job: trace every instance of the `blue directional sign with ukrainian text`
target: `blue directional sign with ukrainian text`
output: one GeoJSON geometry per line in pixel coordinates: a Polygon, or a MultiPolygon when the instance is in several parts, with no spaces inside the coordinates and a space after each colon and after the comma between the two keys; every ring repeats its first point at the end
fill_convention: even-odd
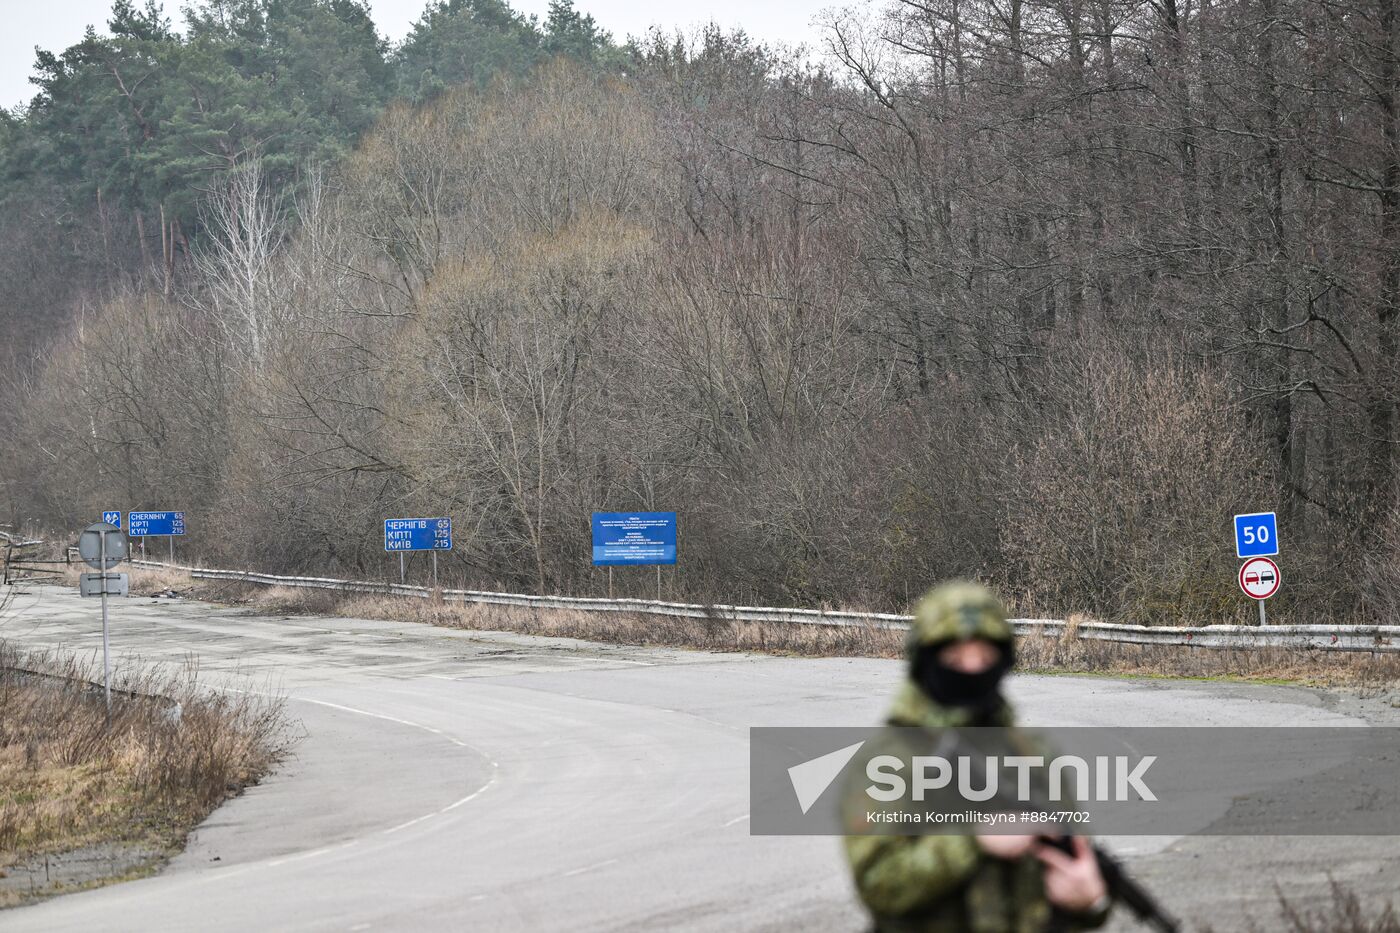
{"type": "Polygon", "coordinates": [[[677,525],[675,512],[632,512],[610,513],[595,512],[592,516],[592,548],[594,565],[632,565],[675,564],[677,560],[677,525]]]}
{"type": "Polygon", "coordinates": [[[180,511],[132,511],[127,514],[128,523],[127,534],[131,536],[180,536],[186,533],[184,513],[180,511]]]}
{"type": "Polygon", "coordinates": [[[1274,512],[1234,515],[1237,556],[1243,558],[1262,556],[1270,556],[1279,554],[1279,547],[1276,523],[1276,517],[1274,512]]]}
{"type": "Polygon", "coordinates": [[[384,551],[450,550],[453,546],[451,518],[429,518],[384,519],[384,551]]]}
{"type": "Polygon", "coordinates": [[[122,528],[122,513],[118,510],[107,510],[102,513],[102,522],[113,525],[119,530],[122,528]]]}

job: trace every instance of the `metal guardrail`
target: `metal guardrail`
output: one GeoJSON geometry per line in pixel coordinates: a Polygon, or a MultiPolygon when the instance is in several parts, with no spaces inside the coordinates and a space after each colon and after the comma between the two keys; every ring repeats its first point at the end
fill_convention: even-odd
{"type": "MultiPolygon", "coordinates": [[[[1076,624],[1054,619],[1012,619],[1016,634],[1060,638],[1069,637],[1119,643],[1233,650],[1267,647],[1306,650],[1400,652],[1400,626],[1390,625],[1147,626],[1094,622],[1076,624]]],[[[897,614],[665,602],[652,600],[549,596],[450,589],[441,589],[442,600],[527,608],[626,613],[723,621],[860,627],[899,630],[907,629],[912,617],[897,614]]],[[[435,592],[430,588],[410,585],[189,567],[154,561],[132,560],[134,566],[188,571],[193,578],[428,599],[435,592]]]]}
{"type": "MultiPolygon", "coordinates": [[[[536,595],[450,589],[438,590],[443,600],[539,609],[554,609],[599,612],[617,612],[726,621],[740,621],[906,629],[909,617],[891,614],[680,603],[637,599],[613,599],[536,595]]],[[[188,570],[195,579],[224,580],[269,585],[333,590],[343,592],[427,598],[435,594],[431,588],[411,585],[283,575],[201,568],[170,568],[188,570]]],[[[157,562],[131,561],[136,566],[171,567],[157,562]]]]}
{"type": "Polygon", "coordinates": [[[1014,620],[1019,635],[1038,632],[1049,637],[1064,637],[1072,627],[1074,638],[1144,645],[1166,645],[1231,650],[1262,648],[1383,652],[1400,652],[1400,626],[1386,625],[1274,625],[1256,626],[1212,625],[1195,627],[1175,626],[1149,626],[1088,622],[1073,627],[1059,620],[1014,620]]]}
{"type": "Polygon", "coordinates": [[[46,559],[35,556],[34,550],[46,543],[40,539],[24,539],[5,532],[0,533],[0,584],[7,585],[59,575],[73,559],[67,552],[62,560],[46,559]]]}

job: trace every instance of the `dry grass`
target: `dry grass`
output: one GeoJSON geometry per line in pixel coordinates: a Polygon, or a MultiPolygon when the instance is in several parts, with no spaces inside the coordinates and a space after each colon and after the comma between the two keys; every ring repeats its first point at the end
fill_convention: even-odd
{"type": "MultiPolygon", "coordinates": [[[[1248,928],[1251,933],[1337,933],[1400,933],[1400,916],[1395,911],[1393,904],[1387,902],[1375,910],[1369,910],[1355,892],[1332,880],[1331,885],[1331,902],[1323,907],[1307,908],[1291,900],[1278,890],[1278,917],[1267,921],[1251,920],[1248,928]]],[[[1213,927],[1207,925],[1201,928],[1202,933],[1214,933],[1213,927]]]]}
{"type": "MultiPolygon", "coordinates": [[[[137,568],[130,565],[122,565],[112,571],[127,573],[129,577],[129,595],[144,597],[169,594],[189,595],[196,584],[186,571],[161,568],[137,568]]],[[[83,564],[69,565],[59,579],[52,581],[64,585],[72,586],[76,590],[79,585],[79,575],[95,571],[83,564]]]]}
{"type": "Polygon", "coordinates": [[[190,587],[192,580],[186,571],[163,569],[141,569],[130,572],[130,590],[133,595],[150,596],[172,592],[178,593],[190,587]]]}
{"type": "Polygon", "coordinates": [[[102,679],[100,668],[70,656],[19,651],[0,641],[0,871],[18,861],[105,843],[138,842],[165,853],[178,848],[189,830],[223,800],[264,775],[287,748],[289,735],[281,699],[223,693],[200,688],[193,667],[171,671],[147,665],[114,671],[110,724],[101,691],[89,682],[102,679]]]}
{"type": "Polygon", "coordinates": [[[1293,933],[1400,933],[1400,919],[1391,903],[1387,903],[1377,912],[1369,914],[1357,894],[1332,881],[1332,905],[1318,910],[1308,910],[1293,904],[1280,892],[1281,912],[1285,922],[1284,929],[1293,933]]]}
{"type": "MultiPolygon", "coordinates": [[[[714,651],[745,651],[787,655],[897,657],[903,653],[903,632],[874,628],[750,623],[715,619],[672,618],[630,613],[608,613],[561,610],[539,611],[516,607],[443,602],[439,600],[350,595],[334,604],[333,613],[350,616],[410,621],[455,628],[486,631],[506,631],[530,635],[564,637],[628,645],[682,647],[714,651]]],[[[264,600],[276,601],[280,611],[286,611],[301,591],[270,592],[255,604],[262,605],[264,600]]]]}

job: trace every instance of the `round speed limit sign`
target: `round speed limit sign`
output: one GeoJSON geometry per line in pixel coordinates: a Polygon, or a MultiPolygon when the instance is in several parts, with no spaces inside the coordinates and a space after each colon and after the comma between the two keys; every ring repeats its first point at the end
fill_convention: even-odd
{"type": "Polygon", "coordinates": [[[1281,574],[1277,565],[1267,557],[1256,557],[1246,562],[1239,570],[1239,585],[1246,595],[1257,600],[1265,600],[1274,595],[1281,584],[1281,574]]]}

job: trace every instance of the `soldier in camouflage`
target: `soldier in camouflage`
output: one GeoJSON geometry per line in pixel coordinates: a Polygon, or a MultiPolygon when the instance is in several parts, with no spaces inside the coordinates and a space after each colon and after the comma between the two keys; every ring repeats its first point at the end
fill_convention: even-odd
{"type": "MultiPolygon", "coordinates": [[[[861,789],[851,785],[842,811],[846,824],[845,850],[856,888],[880,933],[1045,933],[1093,929],[1104,924],[1111,903],[1090,844],[1076,836],[1069,855],[1028,835],[859,835],[867,806],[861,789]]],[[[929,729],[1013,725],[1013,713],[997,689],[1014,660],[1014,635],[999,600],[980,584],[954,583],[936,589],[918,604],[908,640],[909,677],[901,684],[887,721],[889,725],[929,729]]]]}

